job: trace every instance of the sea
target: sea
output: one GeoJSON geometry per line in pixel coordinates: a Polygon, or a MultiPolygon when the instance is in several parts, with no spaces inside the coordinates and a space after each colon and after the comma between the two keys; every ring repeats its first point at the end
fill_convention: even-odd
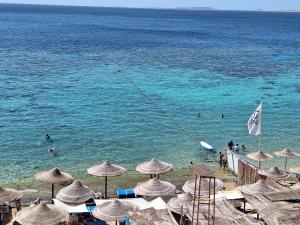
{"type": "MultiPolygon", "coordinates": [[[[105,160],[125,167],[133,173],[137,164],[155,157],[174,164],[176,169],[186,168],[191,161],[213,168],[217,165],[216,158],[230,140],[246,147],[243,156],[259,148],[259,138],[248,134],[247,122],[259,103],[263,102],[261,143],[261,150],[270,153],[286,148],[300,152],[300,13],[291,12],[216,11],[110,8],[0,4],[0,184],[10,184],[33,179],[33,174],[38,171],[56,167],[76,175],[86,175],[86,169],[105,160]],[[214,147],[213,151],[204,150],[199,141],[205,141],[214,147]],[[47,152],[55,146],[56,154],[47,152]],[[50,134],[51,140],[44,139],[46,134],[50,134]]],[[[275,157],[271,162],[262,163],[263,167],[278,166],[283,169],[284,159],[275,157]]],[[[300,166],[300,160],[289,160],[288,166],[300,166]]]]}

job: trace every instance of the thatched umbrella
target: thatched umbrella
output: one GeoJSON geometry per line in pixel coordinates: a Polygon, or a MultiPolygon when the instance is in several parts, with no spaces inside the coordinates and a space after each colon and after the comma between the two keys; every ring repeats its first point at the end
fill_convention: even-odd
{"type": "Polygon", "coordinates": [[[88,169],[87,171],[89,174],[94,176],[105,177],[105,198],[107,198],[107,178],[110,177],[115,176],[119,176],[125,173],[126,171],[126,169],[120,166],[113,164],[112,164],[108,161],[104,161],[102,164],[94,166],[88,169]]]}
{"type": "Polygon", "coordinates": [[[94,198],[94,192],[90,189],[82,184],[80,181],[76,180],[72,183],[72,184],[68,186],[61,189],[56,196],[57,199],[63,202],[71,204],[79,204],[83,203],[89,199],[92,198],[94,198]]]}
{"type": "Polygon", "coordinates": [[[293,152],[290,150],[286,148],[287,149],[284,149],[281,151],[274,152],[275,155],[280,157],[284,157],[285,159],[285,170],[286,172],[287,164],[287,159],[290,158],[300,157],[300,154],[293,152]]]}
{"type": "Polygon", "coordinates": [[[261,164],[261,162],[266,161],[272,160],[273,158],[274,157],[269,154],[265,153],[264,152],[260,150],[261,151],[254,152],[247,154],[247,157],[251,159],[255,160],[259,162],[258,166],[260,170],[261,164]]]}
{"type": "Polygon", "coordinates": [[[154,158],[152,160],[139,164],[136,168],[137,171],[143,174],[147,174],[152,176],[158,174],[162,174],[167,172],[173,169],[173,165],[172,164],[160,161],[154,158]]]}
{"type": "Polygon", "coordinates": [[[300,182],[297,182],[297,183],[291,186],[291,188],[296,190],[300,189],[300,182]]]}
{"type": "Polygon", "coordinates": [[[154,178],[144,182],[139,183],[134,189],[134,190],[137,195],[142,195],[152,197],[165,196],[170,195],[174,193],[176,189],[176,186],[168,182],[159,180],[157,177],[154,177],[154,178]]]}
{"type": "Polygon", "coordinates": [[[296,167],[290,167],[289,170],[290,172],[296,174],[296,175],[298,179],[298,183],[292,186],[294,188],[300,188],[300,166],[296,167]]]}
{"type": "MultiPolygon", "coordinates": [[[[208,192],[213,193],[214,188],[213,185],[213,181],[211,181],[211,185],[209,185],[209,179],[205,178],[204,178],[202,179],[201,180],[201,188],[200,186],[201,195],[207,195],[210,193],[208,192]]],[[[189,193],[194,194],[195,184],[195,178],[185,182],[182,188],[184,192],[188,192],[189,193]]],[[[215,192],[219,191],[219,190],[223,189],[224,185],[222,181],[218,179],[215,179],[215,192]]],[[[200,192],[199,191],[199,189],[200,179],[197,179],[196,188],[196,193],[200,192]]]]}
{"type": "Polygon", "coordinates": [[[0,187],[0,202],[10,202],[8,203],[16,201],[22,197],[22,192],[19,191],[14,189],[4,188],[0,187]]]}
{"type": "Polygon", "coordinates": [[[287,179],[290,175],[288,173],[281,171],[276,167],[272,167],[269,169],[262,169],[258,170],[258,174],[268,177],[269,177],[276,180],[280,180],[287,179]]]}
{"type": "Polygon", "coordinates": [[[240,191],[245,193],[248,194],[260,194],[265,193],[278,191],[276,189],[271,187],[266,184],[266,180],[260,179],[257,182],[252,184],[244,185],[240,187],[240,191]]]}
{"type": "Polygon", "coordinates": [[[96,206],[92,213],[95,218],[106,221],[117,221],[124,222],[126,218],[128,215],[128,211],[133,211],[137,208],[131,203],[127,202],[122,202],[118,200],[114,200],[112,201],[105,201],[105,202],[101,204],[96,206]]]}
{"type": "Polygon", "coordinates": [[[21,224],[24,225],[51,225],[60,223],[66,221],[67,215],[67,213],[60,208],[54,205],[47,205],[43,202],[39,204],[40,205],[25,208],[17,213],[16,216],[16,221],[21,224]]]}
{"type": "Polygon", "coordinates": [[[182,207],[187,204],[192,204],[193,200],[193,198],[192,194],[188,193],[182,193],[173,198],[171,198],[167,204],[167,207],[172,211],[178,214],[181,214],[182,212],[182,207]]]}
{"type": "Polygon", "coordinates": [[[48,171],[43,171],[39,172],[34,176],[36,180],[37,180],[44,183],[51,184],[52,186],[52,198],[54,198],[54,184],[58,184],[64,186],[71,184],[73,181],[74,180],[71,174],[63,172],[56,168],[55,168],[48,171]]]}
{"type": "Polygon", "coordinates": [[[300,175],[300,166],[296,167],[291,167],[290,166],[289,171],[297,175],[300,175]]]}

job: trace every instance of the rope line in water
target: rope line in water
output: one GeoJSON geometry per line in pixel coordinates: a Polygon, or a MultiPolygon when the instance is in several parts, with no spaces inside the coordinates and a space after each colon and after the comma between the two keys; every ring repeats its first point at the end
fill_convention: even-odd
{"type": "Polygon", "coordinates": [[[198,137],[197,136],[192,134],[185,129],[183,125],[180,124],[177,120],[170,116],[168,112],[167,111],[162,109],[152,98],[145,94],[143,90],[136,85],[129,77],[124,74],[120,73],[122,72],[117,72],[117,73],[130,83],[138,93],[139,94],[147,99],[157,110],[167,118],[174,124],[176,128],[180,129],[184,133],[186,137],[194,142],[196,142],[197,145],[199,145],[200,141],[198,137]]]}

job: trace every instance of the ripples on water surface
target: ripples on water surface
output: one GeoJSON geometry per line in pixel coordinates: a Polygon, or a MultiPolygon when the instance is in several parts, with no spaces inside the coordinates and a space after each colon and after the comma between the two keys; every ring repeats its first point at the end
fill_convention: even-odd
{"type": "MultiPolygon", "coordinates": [[[[172,162],[178,167],[185,167],[189,161],[206,162],[215,159],[216,155],[206,152],[193,139],[205,140],[219,151],[231,139],[254,150],[258,147],[256,138],[247,134],[246,122],[262,96],[264,103],[262,148],[269,152],[287,147],[300,151],[299,139],[300,123],[300,88],[299,84],[300,62],[300,13],[235,12],[227,11],[186,11],[117,9],[0,5],[0,90],[0,137],[1,143],[0,162],[1,166],[0,179],[5,182],[31,177],[35,170],[57,166],[74,173],[85,173],[86,168],[105,159],[111,160],[132,170],[141,161],[154,157],[172,162]],[[47,149],[55,145],[58,151],[57,157],[48,154],[47,149]],[[43,137],[47,132],[52,136],[53,143],[46,142],[43,137]],[[220,116],[221,112],[226,116],[223,120],[220,116]],[[153,100],[142,95],[141,91],[153,100]],[[166,113],[161,113],[156,106],[166,113]],[[197,118],[198,111],[202,115],[197,118]]],[[[282,161],[275,159],[274,164],[282,161]]]]}

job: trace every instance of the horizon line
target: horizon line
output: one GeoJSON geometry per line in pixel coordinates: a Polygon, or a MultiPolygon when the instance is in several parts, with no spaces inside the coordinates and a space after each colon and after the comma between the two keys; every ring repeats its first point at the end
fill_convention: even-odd
{"type": "Polygon", "coordinates": [[[173,10],[200,11],[234,11],[255,12],[280,12],[299,13],[300,9],[288,9],[276,10],[256,9],[220,9],[214,8],[207,6],[200,6],[180,7],[142,7],[112,6],[107,6],[87,5],[76,5],[56,4],[48,4],[38,3],[40,4],[32,3],[12,3],[0,2],[0,5],[12,5],[41,6],[72,7],[77,7],[98,8],[105,8],[134,9],[141,9],[162,10],[173,10]]]}

